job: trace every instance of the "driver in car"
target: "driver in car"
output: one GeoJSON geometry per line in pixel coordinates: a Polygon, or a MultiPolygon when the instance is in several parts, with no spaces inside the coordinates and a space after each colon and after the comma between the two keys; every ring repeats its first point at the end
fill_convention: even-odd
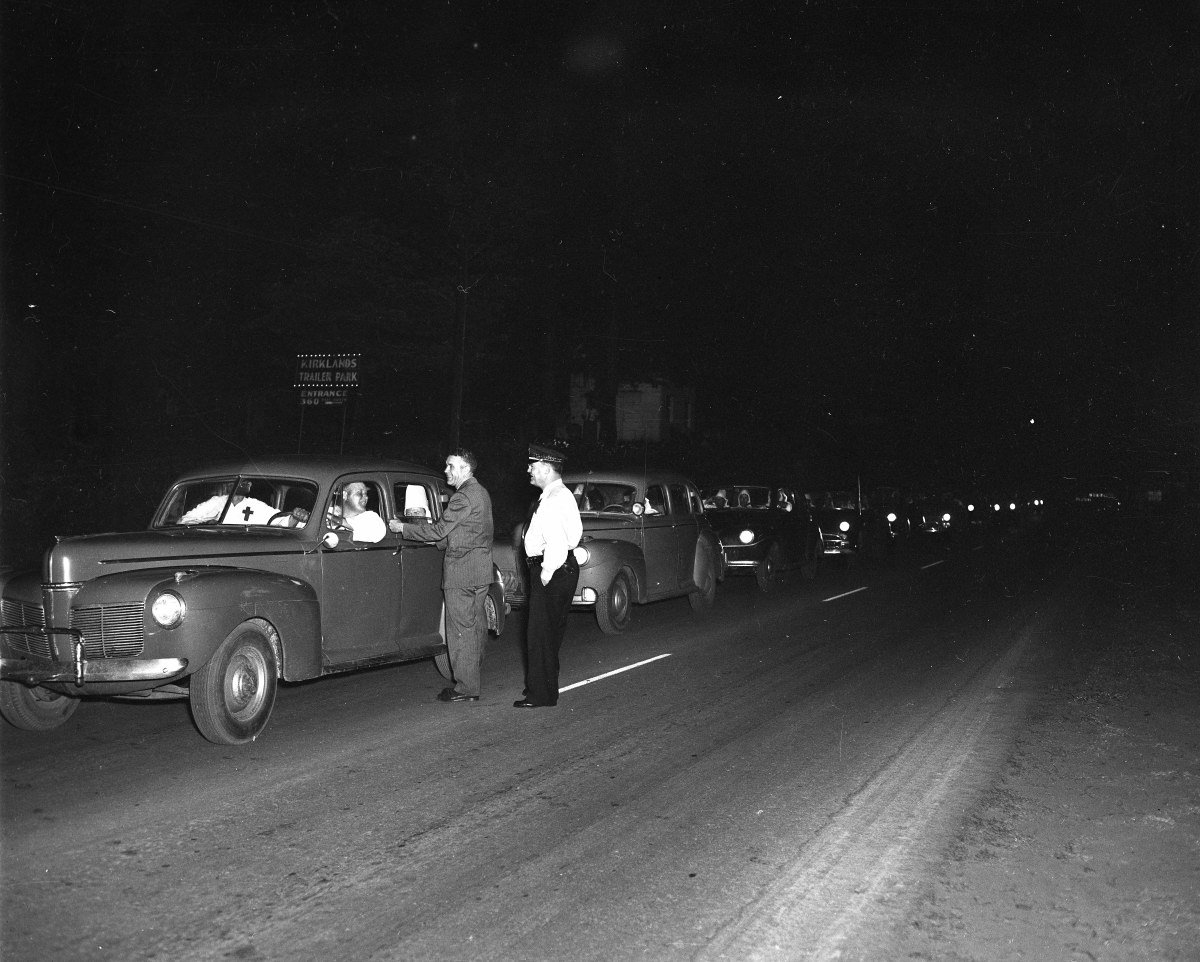
{"type": "Polygon", "coordinates": [[[179,519],[179,524],[197,524],[214,522],[220,518],[222,524],[252,525],[269,525],[285,527],[296,527],[308,521],[309,512],[299,506],[290,512],[282,512],[259,499],[247,496],[250,489],[250,480],[243,480],[231,495],[233,482],[226,483],[222,492],[193,507],[179,519]],[[228,501],[229,507],[222,518],[222,512],[228,501]]]}
{"type": "Polygon", "coordinates": [[[360,481],[352,481],[343,488],[340,517],[334,519],[350,529],[352,540],[358,542],[375,543],[383,539],[387,532],[387,525],[378,513],[367,509],[368,491],[366,484],[360,481]]]}

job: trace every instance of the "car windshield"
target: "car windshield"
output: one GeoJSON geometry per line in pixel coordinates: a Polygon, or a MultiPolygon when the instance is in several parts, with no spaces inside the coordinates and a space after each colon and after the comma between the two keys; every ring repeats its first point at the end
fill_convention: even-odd
{"type": "Polygon", "coordinates": [[[767,509],[773,505],[773,488],[765,486],[748,485],[724,485],[703,489],[702,498],[706,509],[737,508],[767,509]]]}
{"type": "Polygon", "coordinates": [[[631,513],[633,504],[637,499],[636,489],[631,485],[614,482],[581,481],[568,483],[581,512],[631,513]]]}
{"type": "Polygon", "coordinates": [[[178,485],[169,492],[152,525],[157,528],[207,524],[292,526],[286,521],[296,509],[303,509],[303,517],[307,518],[316,500],[317,486],[314,482],[290,478],[255,476],[227,476],[192,480],[178,485]]]}
{"type": "Polygon", "coordinates": [[[853,492],[845,491],[835,491],[833,492],[825,492],[818,502],[820,507],[831,510],[858,510],[858,498],[853,492]]]}

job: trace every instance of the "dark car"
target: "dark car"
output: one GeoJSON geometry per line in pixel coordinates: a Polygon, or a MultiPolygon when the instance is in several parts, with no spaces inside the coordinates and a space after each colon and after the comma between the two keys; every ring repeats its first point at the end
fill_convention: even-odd
{"type": "Polygon", "coordinates": [[[803,579],[810,580],[816,577],[823,554],[821,531],[806,500],[791,487],[757,484],[723,484],[702,490],[706,513],[724,548],[726,574],[739,573],[754,574],[761,590],[770,591],[786,571],[799,570],[803,579]]]}
{"type": "MultiPolygon", "coordinates": [[[[573,493],[580,510],[584,536],[575,552],[579,565],[579,581],[571,604],[578,609],[592,609],[601,630],[611,635],[623,631],[630,622],[633,605],[686,595],[693,609],[701,612],[713,606],[718,581],[725,577],[721,543],[708,522],[695,484],[677,473],[653,470],[567,472],[562,481],[573,493]]],[[[493,552],[506,583],[506,595],[515,606],[527,598],[520,525],[509,544],[497,543],[493,552]]]]}
{"type": "MultiPolygon", "coordinates": [[[[0,714],[19,729],[46,730],[64,724],[85,696],[188,697],[197,729],[211,741],[232,745],[253,740],[267,724],[279,681],[301,681],[364,667],[433,657],[444,677],[451,677],[444,642],[441,549],[405,539],[387,530],[386,518],[438,518],[449,492],[444,480],[428,468],[394,460],[295,458],[215,465],[180,477],[168,490],[146,531],[61,538],[46,552],[42,570],[0,579],[0,714]],[[363,516],[341,517],[342,488],[360,481],[369,494],[363,516]]],[[[504,626],[505,602],[498,571],[487,602],[489,626],[498,635],[504,626]]]]}
{"type": "Polygon", "coordinates": [[[825,490],[812,492],[806,495],[812,507],[813,514],[822,536],[824,555],[856,556],[863,546],[864,513],[862,499],[857,492],[850,490],[825,490]]]}
{"type": "MultiPolygon", "coordinates": [[[[920,496],[914,499],[910,512],[914,535],[939,541],[953,541],[968,537],[970,517],[974,513],[963,500],[950,493],[937,493],[920,496]]],[[[989,509],[1000,510],[994,503],[989,509]]]]}

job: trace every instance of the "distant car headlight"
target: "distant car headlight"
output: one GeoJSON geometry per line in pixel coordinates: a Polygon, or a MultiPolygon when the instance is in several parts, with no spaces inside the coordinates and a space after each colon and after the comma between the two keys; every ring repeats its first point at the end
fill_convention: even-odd
{"type": "Polygon", "coordinates": [[[949,523],[951,520],[951,514],[948,512],[944,512],[941,517],[941,521],[944,523],[949,523]]]}
{"type": "Polygon", "coordinates": [[[844,533],[849,532],[851,526],[848,521],[843,520],[839,523],[838,527],[840,531],[844,533]]]}
{"type": "Polygon", "coordinates": [[[164,628],[171,629],[181,624],[186,614],[186,607],[182,598],[173,591],[166,590],[160,593],[151,604],[151,614],[156,623],[164,628]]]}
{"type": "Polygon", "coordinates": [[[966,506],[966,510],[969,512],[974,512],[975,508],[974,504],[973,503],[966,506]]]}
{"type": "Polygon", "coordinates": [[[1016,503],[1014,502],[1010,502],[1009,506],[1009,510],[1016,510],[1016,503]]]}
{"type": "Polygon", "coordinates": [[[739,542],[743,544],[750,544],[754,539],[754,532],[749,529],[744,529],[739,533],[738,538],[739,542]]]}
{"type": "Polygon", "coordinates": [[[889,524],[894,524],[899,519],[895,512],[889,512],[886,517],[889,524]]]}
{"type": "Polygon", "coordinates": [[[579,566],[583,566],[587,564],[590,559],[590,553],[587,548],[586,548],[581,545],[573,549],[573,554],[579,566]]]}

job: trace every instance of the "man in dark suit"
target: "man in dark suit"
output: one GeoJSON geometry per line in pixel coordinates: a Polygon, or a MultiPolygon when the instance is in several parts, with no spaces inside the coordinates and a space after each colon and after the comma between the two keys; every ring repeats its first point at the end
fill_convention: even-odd
{"type": "Polygon", "coordinates": [[[444,468],[447,481],[455,489],[439,521],[428,523],[408,523],[393,519],[388,527],[408,539],[437,543],[445,548],[443,567],[443,588],[446,612],[446,638],[454,685],[440,692],[437,699],[447,702],[473,702],[479,700],[481,662],[487,634],[485,602],[493,576],[492,546],[493,538],[493,521],[490,495],[474,476],[478,461],[469,450],[459,449],[447,457],[444,468]]]}

